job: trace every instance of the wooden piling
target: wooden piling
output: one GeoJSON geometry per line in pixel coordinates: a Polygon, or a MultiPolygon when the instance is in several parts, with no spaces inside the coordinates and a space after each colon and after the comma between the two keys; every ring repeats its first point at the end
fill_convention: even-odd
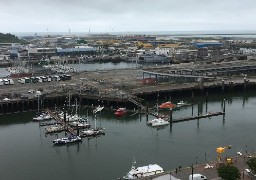
{"type": "Polygon", "coordinates": [[[225,114],[225,108],[226,100],[224,98],[223,103],[224,101],[223,106],[223,111],[225,114]]]}
{"type": "Polygon", "coordinates": [[[222,80],[222,92],[224,92],[225,88],[224,90],[225,86],[225,82],[226,81],[222,80]]]}
{"type": "Polygon", "coordinates": [[[76,125],[77,131],[77,136],[79,136],[79,131],[78,124],[76,125]]]}
{"type": "Polygon", "coordinates": [[[148,111],[149,113],[148,109],[148,105],[147,103],[146,110],[146,121],[148,121],[148,113],[149,115],[148,111]]]}
{"type": "Polygon", "coordinates": [[[173,111],[171,107],[170,110],[170,115],[169,120],[170,118],[170,124],[172,124],[173,118],[172,113],[173,115],[173,111]]]}
{"type": "Polygon", "coordinates": [[[193,105],[194,101],[194,92],[192,91],[191,99],[193,100],[191,100],[193,105]]]}
{"type": "Polygon", "coordinates": [[[246,78],[244,78],[244,89],[246,89],[246,78]]]}
{"type": "Polygon", "coordinates": [[[198,105],[198,117],[200,115],[199,106],[199,102],[198,105]]]}

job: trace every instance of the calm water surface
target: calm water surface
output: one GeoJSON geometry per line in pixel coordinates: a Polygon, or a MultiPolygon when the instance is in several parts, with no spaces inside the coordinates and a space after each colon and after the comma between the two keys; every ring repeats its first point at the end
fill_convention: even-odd
{"type": "MultiPolygon", "coordinates": [[[[237,150],[247,151],[253,151],[256,147],[255,131],[256,123],[255,113],[256,101],[256,93],[247,93],[246,95],[242,94],[234,94],[231,96],[226,96],[226,117],[221,116],[204,119],[186,122],[173,124],[172,129],[169,125],[161,129],[152,128],[146,125],[146,117],[142,116],[140,121],[139,115],[130,116],[131,114],[123,118],[114,118],[113,112],[103,111],[100,117],[97,118],[97,125],[106,128],[106,135],[101,137],[88,139],[84,138],[82,143],[66,146],[54,147],[52,141],[56,135],[45,135],[44,127],[39,127],[38,123],[30,121],[35,113],[25,113],[0,116],[0,171],[1,179],[20,180],[35,179],[39,180],[54,179],[71,180],[69,179],[112,180],[121,177],[130,169],[133,158],[135,157],[138,166],[146,165],[152,163],[156,163],[168,170],[173,169],[179,166],[188,166],[195,162],[202,163],[216,158],[215,147],[232,145],[232,149],[223,153],[226,155],[234,155],[237,150]]],[[[203,98],[197,97],[199,104],[193,107],[193,113],[197,114],[198,110],[203,113],[220,111],[222,106],[221,100],[225,96],[209,96],[209,101],[207,105],[203,102],[203,98]]],[[[192,113],[192,107],[188,107],[174,111],[173,118],[190,116],[192,113]]],[[[90,120],[93,125],[93,118],[89,115],[90,120]]],[[[182,99],[172,99],[177,102],[182,99]]],[[[64,133],[58,135],[60,137],[64,136],[64,133]]],[[[86,115],[86,110],[81,113],[86,115]]],[[[186,101],[190,99],[181,98],[186,101]]],[[[159,102],[164,101],[159,98],[159,102]]],[[[150,115],[149,119],[154,118],[150,115]]]]}

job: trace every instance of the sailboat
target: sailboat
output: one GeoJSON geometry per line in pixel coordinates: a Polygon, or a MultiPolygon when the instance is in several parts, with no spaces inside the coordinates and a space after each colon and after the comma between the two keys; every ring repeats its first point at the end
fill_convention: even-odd
{"type": "MultiPolygon", "coordinates": [[[[74,121],[73,121],[70,123],[68,123],[72,126],[74,126],[80,128],[90,128],[91,126],[88,122],[88,120],[79,116],[77,112],[77,105],[78,107],[77,102],[77,98],[76,101],[76,111],[75,116],[74,114],[71,118],[71,120],[73,116],[74,121]]],[[[88,114],[87,115],[88,117],[88,114]]]]}
{"type": "Polygon", "coordinates": [[[82,138],[79,136],[73,135],[68,136],[66,137],[53,140],[54,145],[61,145],[73,143],[80,142],[82,142],[82,138]]]}
{"type": "Polygon", "coordinates": [[[104,135],[105,134],[104,129],[105,131],[105,128],[101,128],[96,126],[96,113],[95,116],[95,126],[94,128],[82,131],[81,132],[81,136],[84,137],[88,137],[100,135],[104,135]]]}
{"type": "Polygon", "coordinates": [[[147,121],[147,124],[153,126],[151,127],[155,127],[167,125],[169,124],[169,122],[160,117],[158,113],[158,104],[156,104],[157,109],[156,116],[158,117],[152,120],[147,121]]]}

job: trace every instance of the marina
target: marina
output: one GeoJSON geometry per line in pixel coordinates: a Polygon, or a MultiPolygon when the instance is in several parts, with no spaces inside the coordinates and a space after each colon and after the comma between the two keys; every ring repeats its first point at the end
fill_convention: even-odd
{"type": "MultiPolygon", "coordinates": [[[[255,92],[248,90],[245,94],[237,93],[226,93],[219,95],[208,94],[207,112],[218,112],[223,109],[223,99],[226,98],[226,107],[224,121],[222,116],[214,116],[197,121],[188,121],[181,123],[175,123],[159,128],[152,128],[146,124],[146,116],[137,114],[131,116],[130,112],[125,116],[121,118],[116,118],[113,111],[104,109],[97,117],[97,127],[104,127],[107,135],[93,138],[87,137],[83,138],[82,142],[69,144],[62,146],[54,146],[52,141],[59,138],[67,137],[64,132],[49,134],[45,137],[45,126],[39,126],[41,122],[31,122],[32,118],[36,112],[29,112],[18,114],[13,114],[1,116],[0,137],[2,142],[8,141],[0,151],[2,153],[8,149],[12,149],[12,156],[7,156],[2,158],[3,163],[13,159],[17,161],[27,161],[27,166],[14,166],[17,170],[17,176],[8,171],[9,165],[0,165],[2,176],[7,179],[25,178],[35,178],[33,174],[22,172],[29,166],[37,162],[41,162],[36,168],[32,168],[41,179],[56,177],[64,179],[76,178],[103,179],[116,179],[124,176],[129,170],[133,159],[135,156],[138,167],[151,164],[157,164],[163,168],[166,173],[180,166],[186,167],[192,164],[209,162],[216,159],[217,155],[215,151],[216,147],[227,144],[232,144],[232,148],[224,154],[232,157],[239,148],[242,152],[255,150],[254,133],[254,106],[256,97],[255,92]],[[29,136],[32,140],[28,142],[20,142],[15,138],[18,136],[23,139],[29,136]],[[55,176],[54,174],[56,166],[63,168],[62,173],[55,176]],[[31,151],[35,152],[35,156],[33,159],[29,156],[31,151]],[[246,132],[239,130],[246,127],[246,132]],[[47,173],[43,173],[42,169],[46,172],[46,163],[47,165],[47,173]],[[18,145],[19,147],[19,152],[15,150],[18,145]],[[22,156],[18,154],[23,151],[22,156]],[[74,174],[78,169],[79,173],[74,174]],[[115,172],[110,170],[115,168],[115,172]],[[187,152],[188,147],[191,151],[187,152]],[[207,141],[204,139],[207,135],[207,141]],[[50,165],[48,161],[52,162],[50,165]]],[[[192,110],[192,106],[187,106],[173,112],[173,120],[191,116],[192,110]]],[[[193,107],[194,112],[199,112],[205,115],[206,107],[205,97],[198,97],[193,100],[199,105],[193,107]]],[[[89,109],[89,122],[94,125],[94,120],[93,109],[89,109]]],[[[174,98],[178,102],[182,99],[183,101],[190,102],[191,98],[179,97],[174,98]]],[[[80,114],[87,115],[87,109],[83,109],[80,114]]],[[[154,115],[149,115],[148,119],[154,119],[154,115]]],[[[164,101],[160,96],[158,101],[164,101]]],[[[155,104],[156,100],[151,103],[155,104]]],[[[75,134],[77,130],[73,130],[75,134]]],[[[206,177],[210,176],[206,173],[206,177]]]]}
{"type": "Polygon", "coordinates": [[[221,1],[160,1],[122,1],[118,0],[100,1],[23,1],[12,0],[0,3],[0,17],[1,21],[0,42],[0,179],[7,180],[208,180],[233,179],[256,180],[256,140],[255,136],[256,118],[256,24],[252,23],[256,13],[256,1],[250,0],[232,2],[227,0],[221,1]]]}

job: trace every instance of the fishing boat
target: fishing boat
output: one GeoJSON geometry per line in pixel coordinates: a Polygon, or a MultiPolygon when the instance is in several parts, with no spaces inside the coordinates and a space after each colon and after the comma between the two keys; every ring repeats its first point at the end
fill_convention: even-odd
{"type": "Polygon", "coordinates": [[[115,113],[115,116],[119,117],[125,115],[127,113],[127,109],[125,108],[119,108],[115,111],[114,115],[115,113]]]}
{"type": "Polygon", "coordinates": [[[163,103],[158,107],[162,109],[166,109],[175,108],[176,105],[169,101],[163,103]]]}
{"type": "Polygon", "coordinates": [[[160,173],[164,173],[164,172],[163,168],[156,164],[150,164],[147,166],[137,167],[136,169],[135,165],[136,163],[135,159],[134,159],[131,169],[123,178],[124,179],[129,180],[133,179],[137,179],[150,176],[155,175],[160,173]]]}
{"type": "Polygon", "coordinates": [[[53,140],[54,145],[61,145],[73,143],[80,142],[82,141],[82,138],[79,136],[71,135],[66,137],[53,140]]]}

